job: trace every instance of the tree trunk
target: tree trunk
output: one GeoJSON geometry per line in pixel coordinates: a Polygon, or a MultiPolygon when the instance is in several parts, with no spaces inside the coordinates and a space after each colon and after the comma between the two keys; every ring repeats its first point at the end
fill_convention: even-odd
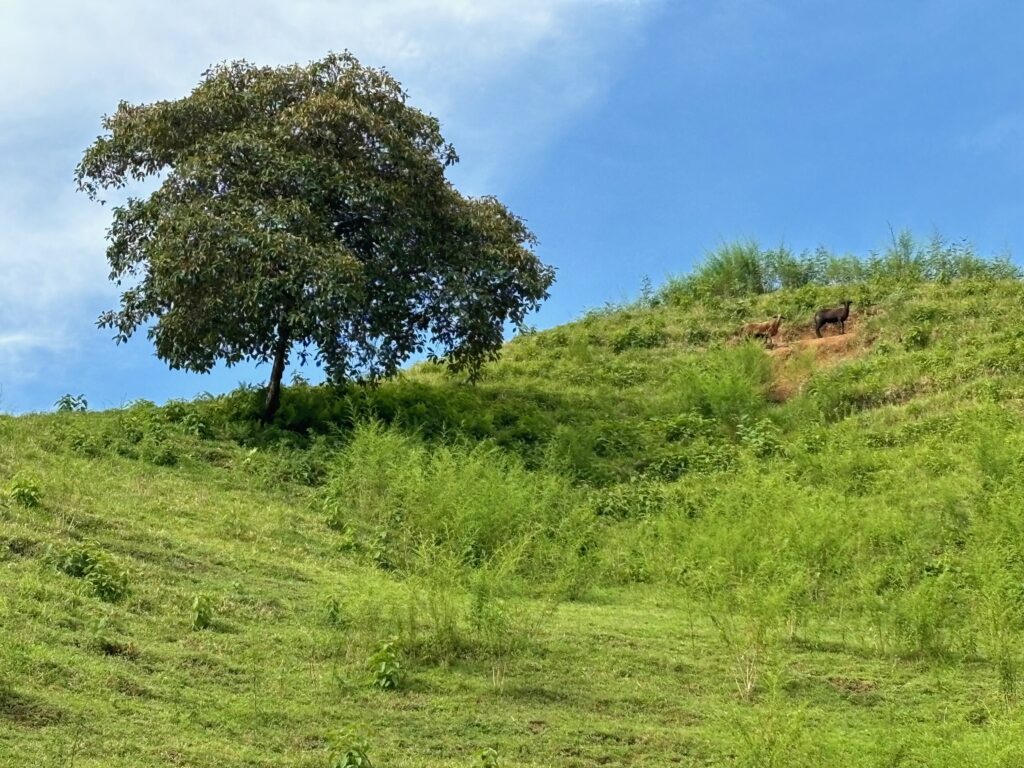
{"type": "Polygon", "coordinates": [[[281,386],[290,341],[288,328],[285,321],[281,320],[278,327],[278,338],[275,350],[275,355],[268,388],[262,422],[266,424],[270,423],[280,406],[281,386]]]}

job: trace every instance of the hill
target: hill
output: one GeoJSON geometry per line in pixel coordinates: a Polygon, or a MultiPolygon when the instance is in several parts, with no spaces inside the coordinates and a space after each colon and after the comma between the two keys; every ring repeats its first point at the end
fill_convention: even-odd
{"type": "Polygon", "coordinates": [[[1024,517],[1024,326],[1017,320],[1024,284],[1008,262],[980,260],[967,247],[898,239],[888,253],[862,260],[728,245],[697,270],[625,306],[595,310],[568,326],[519,336],[472,387],[428,364],[377,387],[326,388],[295,382],[286,389],[276,427],[260,427],[258,391],[90,414],[69,398],[63,412],[0,418],[0,764],[76,766],[335,766],[846,765],[1013,765],[1024,761],[1020,700],[1024,658],[1024,517]],[[813,311],[848,298],[854,305],[844,335],[813,336],[813,311]],[[739,327],[780,314],[786,318],[774,349],[738,336],[739,327]]]}

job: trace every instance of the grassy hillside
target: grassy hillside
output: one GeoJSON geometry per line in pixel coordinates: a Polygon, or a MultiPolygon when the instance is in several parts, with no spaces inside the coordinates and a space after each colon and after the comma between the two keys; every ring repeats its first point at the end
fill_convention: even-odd
{"type": "Polygon", "coordinates": [[[734,246],[721,249],[696,273],[645,293],[634,305],[596,310],[568,326],[519,336],[473,388],[427,364],[377,388],[289,386],[275,427],[259,427],[256,391],[158,407],[142,402],[117,411],[0,418],[0,766],[514,766],[667,765],[816,766],[1016,765],[1024,762],[1021,699],[1024,676],[1024,325],[1018,319],[1024,284],[1008,263],[978,259],[968,248],[898,239],[889,252],[863,260],[734,246]],[[814,339],[812,313],[848,297],[854,304],[846,334],[814,339]],[[781,313],[786,319],[774,350],[737,337],[740,325],[781,313]]]}

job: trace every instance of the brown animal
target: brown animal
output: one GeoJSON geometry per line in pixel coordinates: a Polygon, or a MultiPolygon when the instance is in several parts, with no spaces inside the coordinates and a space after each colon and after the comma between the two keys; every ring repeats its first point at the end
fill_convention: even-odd
{"type": "Polygon", "coordinates": [[[745,337],[764,339],[768,347],[774,346],[774,337],[778,332],[783,319],[782,315],[777,315],[773,320],[760,323],[748,323],[743,326],[742,332],[745,337]]]}

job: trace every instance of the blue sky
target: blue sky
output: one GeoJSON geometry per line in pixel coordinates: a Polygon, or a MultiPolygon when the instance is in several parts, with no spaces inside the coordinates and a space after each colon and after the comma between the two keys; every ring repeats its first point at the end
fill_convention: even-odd
{"type": "Polygon", "coordinates": [[[1007,1],[833,2],[829,0],[517,0],[254,0],[244,3],[179,0],[175,4],[124,0],[7,0],[0,9],[0,179],[0,411],[47,410],[63,392],[84,393],[93,407],[112,407],[140,397],[160,401],[264,380],[267,368],[240,367],[202,376],[167,371],[142,334],[118,347],[94,325],[97,314],[117,301],[107,278],[103,236],[110,212],[73,191],[72,168],[120,99],[138,102],[184,96],[211,62],[243,57],[259,63],[306,62],[332,50],[350,49],[366,64],[388,67],[410,91],[411,102],[437,115],[463,160],[451,176],[467,194],[494,193],[528,221],[540,239],[539,255],[559,269],[553,296],[532,322],[544,328],[576,317],[587,308],[635,296],[645,275],[656,281],[687,269],[717,244],[736,239],[862,254],[884,247],[891,228],[971,240],[984,254],[1024,251],[1024,78],[1020,77],[1024,4],[1007,1]]]}

